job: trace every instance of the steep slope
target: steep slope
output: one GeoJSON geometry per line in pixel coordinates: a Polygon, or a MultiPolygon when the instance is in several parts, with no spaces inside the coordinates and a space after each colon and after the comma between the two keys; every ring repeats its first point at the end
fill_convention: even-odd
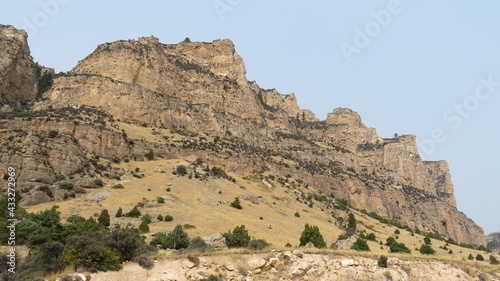
{"type": "MultiPolygon", "coordinates": [[[[19,130],[29,138],[35,134],[42,135],[51,129],[58,133],[56,138],[44,138],[45,143],[55,142],[59,138],[74,139],[77,152],[67,149],[58,154],[67,163],[81,163],[72,167],[90,167],[90,154],[111,159],[144,159],[147,152],[152,149],[158,158],[200,158],[243,176],[259,171],[268,171],[280,175],[290,175],[339,200],[344,199],[353,207],[375,213],[415,229],[438,232],[459,242],[481,245],[485,243],[483,230],[456,208],[447,162],[424,162],[419,156],[414,136],[402,136],[391,139],[384,139],[378,136],[375,129],[366,127],[357,113],[349,109],[336,108],[325,121],[320,121],[309,111],[298,108],[294,95],[282,95],[273,90],[263,90],[254,82],[246,81],[243,62],[230,40],[216,40],[212,43],[184,42],[174,45],[161,44],[154,36],[137,40],[121,41],[101,45],[67,74],[54,80],[54,84],[34,106],[35,112],[71,112],[49,121],[40,117],[9,120],[4,120],[2,126],[19,130]],[[133,133],[115,121],[119,120],[158,129],[167,128],[184,135],[182,140],[164,139],[159,142],[128,138],[133,133]],[[91,109],[94,117],[109,114],[103,123],[84,126],[71,115],[91,109]]],[[[96,169],[88,168],[81,178],[73,176],[75,171],[26,163],[19,176],[35,187],[43,182],[30,175],[38,170],[51,170],[54,178],[72,175],[77,185],[96,169]]],[[[45,155],[30,156],[24,151],[2,151],[3,165],[25,161],[32,163],[45,162],[51,163],[45,155]]]]}
{"type": "Polygon", "coordinates": [[[36,93],[36,78],[35,65],[30,54],[29,48],[27,44],[27,32],[15,29],[12,25],[0,25],[0,104],[11,104],[19,106],[20,102],[25,102],[34,100],[36,93]]]}

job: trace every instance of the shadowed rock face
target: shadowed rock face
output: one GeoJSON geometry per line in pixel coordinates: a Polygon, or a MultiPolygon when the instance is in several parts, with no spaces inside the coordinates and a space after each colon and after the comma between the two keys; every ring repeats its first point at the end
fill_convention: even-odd
{"type": "MultiPolygon", "coordinates": [[[[443,161],[425,162],[419,157],[415,136],[408,135],[386,140],[378,136],[375,129],[366,127],[357,113],[349,109],[337,108],[323,121],[319,121],[310,111],[299,109],[294,95],[281,95],[275,90],[265,90],[245,79],[245,66],[230,40],[216,40],[211,43],[183,42],[173,45],[161,44],[154,36],[137,40],[121,41],[100,45],[94,52],[80,62],[69,74],[55,79],[53,85],[34,106],[35,112],[57,110],[77,105],[83,105],[98,108],[115,119],[166,128],[176,127],[230,139],[237,144],[221,152],[193,147],[186,149],[155,145],[155,154],[159,157],[185,157],[195,155],[209,159],[212,164],[222,165],[229,171],[245,175],[257,170],[269,169],[274,173],[284,175],[288,174],[337,199],[346,199],[355,208],[364,209],[413,228],[438,232],[457,241],[479,245],[485,243],[484,232],[473,221],[457,210],[447,163],[443,161]]],[[[30,158],[28,152],[17,152],[16,157],[25,161],[23,173],[32,174],[40,170],[52,171],[53,176],[68,173],[68,165],[85,167],[89,160],[83,156],[89,153],[110,159],[114,157],[143,159],[148,143],[138,140],[132,141],[123,134],[105,126],[85,125],[63,120],[49,124],[40,121],[16,120],[3,122],[5,127],[14,124],[30,134],[41,134],[51,126],[60,133],[58,138],[45,140],[52,143],[65,136],[75,139],[74,147],[67,143],[57,157],[58,161],[41,164],[47,157],[40,154],[30,158]]],[[[3,153],[2,163],[15,162],[13,154],[3,153]]]]}
{"type": "Polygon", "coordinates": [[[17,105],[22,101],[32,101],[36,94],[36,84],[35,65],[32,60],[27,42],[27,32],[15,29],[14,27],[7,25],[0,25],[0,103],[17,105]]]}

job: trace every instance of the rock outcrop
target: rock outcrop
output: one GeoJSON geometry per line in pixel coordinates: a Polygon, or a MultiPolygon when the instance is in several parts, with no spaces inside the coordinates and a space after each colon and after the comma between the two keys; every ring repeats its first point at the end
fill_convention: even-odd
{"type": "Polygon", "coordinates": [[[13,26],[5,25],[0,25],[0,104],[9,104],[18,105],[22,102],[31,101],[35,98],[36,92],[36,86],[37,82],[35,65],[30,55],[30,51],[27,42],[27,32],[15,29],[13,26]]]}
{"type": "Polygon", "coordinates": [[[485,243],[483,230],[457,209],[446,161],[425,162],[420,158],[414,136],[407,135],[389,139],[380,138],[374,128],[365,127],[357,113],[349,109],[337,108],[324,121],[320,121],[309,111],[300,109],[294,94],[282,95],[276,91],[262,89],[254,82],[248,82],[245,77],[245,66],[230,40],[216,40],[210,43],[187,42],[171,45],[161,44],[154,36],[140,39],[102,44],[67,74],[56,78],[52,86],[34,106],[34,112],[61,112],[71,107],[73,115],[87,108],[95,109],[94,116],[110,114],[100,123],[90,123],[84,126],[75,118],[66,116],[48,121],[41,118],[25,118],[3,121],[3,127],[17,128],[27,133],[29,138],[43,131],[55,130],[60,138],[40,143],[34,142],[32,150],[54,145],[66,148],[60,153],[43,152],[49,156],[26,151],[2,151],[2,163],[16,163],[25,167],[23,179],[48,182],[62,175],[74,173],[69,167],[81,167],[91,174],[89,154],[109,159],[126,158],[142,160],[148,150],[154,148],[157,157],[201,157],[232,172],[247,175],[257,171],[269,171],[275,174],[290,175],[337,199],[345,199],[355,208],[364,209],[413,228],[438,232],[457,241],[477,245],[485,243]],[[193,132],[192,136],[184,133],[182,147],[171,142],[154,143],[141,139],[129,139],[126,131],[115,130],[115,119],[139,125],[193,132]],[[212,142],[194,136],[198,134],[213,138],[212,142]],[[37,178],[36,174],[45,174],[44,178],[37,178]]]}
{"type": "Polygon", "coordinates": [[[134,263],[125,263],[124,269],[118,272],[99,272],[91,275],[91,280],[101,281],[136,280],[175,280],[182,281],[207,279],[211,276],[219,276],[225,280],[238,280],[242,281],[251,280],[336,280],[340,281],[361,280],[372,280],[376,281],[395,280],[446,281],[498,280],[498,274],[483,273],[470,268],[459,268],[455,266],[432,261],[409,261],[396,258],[389,258],[387,268],[377,267],[377,260],[371,258],[321,254],[304,253],[299,250],[293,252],[276,252],[268,254],[240,255],[236,258],[226,255],[200,256],[198,266],[186,259],[175,259],[159,260],[153,269],[147,271],[134,263]]]}

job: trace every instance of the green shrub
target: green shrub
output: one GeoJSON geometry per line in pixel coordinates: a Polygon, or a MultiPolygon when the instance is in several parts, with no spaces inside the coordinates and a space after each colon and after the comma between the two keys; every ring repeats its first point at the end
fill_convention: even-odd
{"type": "Polygon", "coordinates": [[[320,232],[319,228],[316,226],[309,226],[309,224],[306,224],[304,230],[301,235],[300,239],[300,246],[304,246],[308,243],[310,242],[317,248],[325,248],[326,246],[326,242],[325,242],[323,237],[320,232]]]}
{"type": "Polygon", "coordinates": [[[125,217],[130,217],[137,218],[141,216],[141,213],[135,205],[134,208],[125,214],[125,217]]]}
{"type": "Polygon", "coordinates": [[[100,179],[95,179],[93,182],[94,186],[98,187],[102,187],[104,186],[104,182],[100,179]]]}
{"type": "Polygon", "coordinates": [[[399,235],[400,234],[400,230],[398,229],[397,228],[394,232],[394,234],[399,235]]]}
{"type": "Polygon", "coordinates": [[[262,250],[268,246],[269,246],[269,242],[268,244],[267,241],[263,239],[252,239],[248,244],[248,248],[252,249],[253,250],[262,250]]]}
{"type": "Polygon", "coordinates": [[[390,250],[390,252],[395,253],[411,253],[411,250],[403,243],[398,243],[395,239],[394,237],[388,237],[385,245],[389,246],[390,250]]]}
{"type": "Polygon", "coordinates": [[[383,255],[381,255],[378,260],[377,263],[378,266],[381,267],[386,268],[388,267],[387,260],[388,262],[388,257],[387,257],[383,255]]]}
{"type": "Polygon", "coordinates": [[[229,205],[232,207],[238,209],[242,209],[241,203],[240,202],[239,197],[235,197],[235,200],[229,205]]]}
{"type": "Polygon", "coordinates": [[[357,238],[356,242],[351,246],[351,249],[358,251],[370,251],[370,249],[367,243],[367,241],[361,238],[357,238]]]}
{"type": "Polygon", "coordinates": [[[471,254],[469,254],[468,259],[469,260],[473,260],[474,258],[475,257],[471,254]]]}
{"type": "Polygon", "coordinates": [[[489,259],[490,259],[490,264],[495,265],[496,265],[500,264],[500,263],[496,258],[495,256],[491,255],[489,259]]]}
{"type": "Polygon", "coordinates": [[[107,209],[103,209],[100,214],[98,218],[98,223],[105,227],[109,227],[110,223],[110,217],[109,213],[107,209]]]}
{"type": "Polygon", "coordinates": [[[424,243],[428,245],[432,244],[431,243],[431,241],[430,237],[426,236],[424,239],[424,243]]]}
{"type": "Polygon", "coordinates": [[[210,247],[206,244],[206,243],[201,237],[197,236],[197,237],[192,238],[189,244],[188,249],[191,250],[204,250],[210,247]]]}
{"type": "Polygon", "coordinates": [[[300,218],[300,216],[299,212],[296,212],[294,215],[295,217],[300,218]]]}
{"type": "Polygon", "coordinates": [[[178,165],[176,168],[176,174],[181,176],[185,176],[188,172],[186,167],[182,165],[178,165]]]}
{"type": "Polygon", "coordinates": [[[163,221],[164,218],[163,217],[160,213],[157,217],[158,222],[159,221],[163,221]]]}
{"type": "Polygon", "coordinates": [[[165,215],[164,217],[164,221],[167,222],[173,221],[174,220],[172,216],[170,215],[165,215]]]}
{"type": "Polygon", "coordinates": [[[150,149],[145,155],[145,157],[149,160],[153,160],[155,159],[155,155],[152,149],[150,149]]]}
{"type": "Polygon", "coordinates": [[[114,189],[122,189],[125,187],[121,184],[116,184],[111,187],[114,189]]]}
{"type": "Polygon", "coordinates": [[[162,197],[157,197],[157,202],[161,204],[165,203],[165,199],[162,197]]]}
{"type": "Polygon", "coordinates": [[[435,250],[428,244],[422,244],[422,245],[419,250],[420,253],[423,254],[428,254],[428,255],[436,253],[435,252],[435,250]]]}
{"type": "Polygon", "coordinates": [[[217,276],[213,275],[211,275],[207,278],[202,279],[199,281],[218,281],[220,280],[217,276]]]}
{"type": "Polygon", "coordinates": [[[480,261],[484,261],[484,257],[480,254],[477,254],[475,258],[476,260],[480,261]]]}
{"type": "Polygon", "coordinates": [[[246,247],[247,247],[249,243],[251,238],[249,234],[248,235],[248,230],[246,230],[245,225],[240,225],[242,226],[236,226],[233,230],[223,234],[223,235],[226,239],[227,244],[229,248],[246,247]]]}
{"type": "Polygon", "coordinates": [[[123,215],[123,211],[121,207],[120,206],[115,215],[115,217],[122,217],[123,215]]]}
{"type": "Polygon", "coordinates": [[[64,183],[59,184],[59,188],[61,189],[68,190],[72,190],[74,187],[74,185],[75,184],[66,182],[64,183]]]}
{"type": "Polygon", "coordinates": [[[143,233],[148,233],[149,231],[149,226],[147,222],[143,220],[139,226],[139,230],[143,233]]]}
{"type": "Polygon", "coordinates": [[[146,222],[148,224],[152,222],[152,219],[150,215],[148,214],[147,214],[141,218],[141,220],[146,222]]]}

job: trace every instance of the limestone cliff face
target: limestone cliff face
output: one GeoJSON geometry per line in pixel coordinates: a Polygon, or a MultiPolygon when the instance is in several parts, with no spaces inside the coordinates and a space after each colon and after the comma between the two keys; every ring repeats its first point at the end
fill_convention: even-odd
{"type": "Polygon", "coordinates": [[[15,29],[13,26],[5,25],[0,25],[0,103],[18,105],[22,101],[30,101],[34,99],[36,93],[35,88],[36,88],[35,65],[31,57],[27,41],[27,32],[15,29]]]}
{"type": "MultiPolygon", "coordinates": [[[[27,132],[55,129],[62,137],[74,138],[78,144],[67,143],[64,155],[54,155],[57,165],[50,167],[35,161],[50,161],[45,155],[36,160],[23,151],[19,156],[30,164],[27,178],[36,178],[37,169],[50,169],[53,178],[70,173],[66,166],[85,167],[91,160],[88,155],[96,155],[109,159],[115,157],[142,160],[146,151],[154,148],[156,156],[164,158],[183,157],[190,158],[203,157],[210,160],[211,164],[224,166],[228,171],[246,175],[258,170],[269,170],[275,174],[289,174],[338,199],[346,199],[354,207],[376,213],[410,227],[428,231],[436,231],[457,241],[479,245],[485,243],[483,229],[457,210],[453,193],[453,189],[446,161],[424,162],[419,156],[415,137],[408,135],[390,139],[382,139],[373,128],[366,127],[357,113],[350,109],[336,108],[324,121],[320,121],[309,111],[300,109],[294,94],[281,95],[276,90],[263,90],[254,82],[248,82],[245,77],[245,66],[230,40],[216,40],[210,43],[184,42],[173,45],[161,44],[154,36],[132,40],[101,44],[94,52],[84,59],[68,74],[55,79],[53,85],[34,106],[35,112],[62,111],[66,108],[83,105],[98,109],[112,116],[102,124],[76,125],[71,118],[54,123],[23,119],[17,126],[27,132]],[[169,143],[154,143],[139,139],[129,140],[120,132],[112,129],[113,119],[160,128],[180,128],[207,135],[222,137],[218,143],[210,143],[193,137],[180,146],[169,143]]],[[[4,152],[5,163],[15,161],[13,155],[7,157],[4,152]]],[[[64,145],[62,138],[56,145],[64,145]]]]}

